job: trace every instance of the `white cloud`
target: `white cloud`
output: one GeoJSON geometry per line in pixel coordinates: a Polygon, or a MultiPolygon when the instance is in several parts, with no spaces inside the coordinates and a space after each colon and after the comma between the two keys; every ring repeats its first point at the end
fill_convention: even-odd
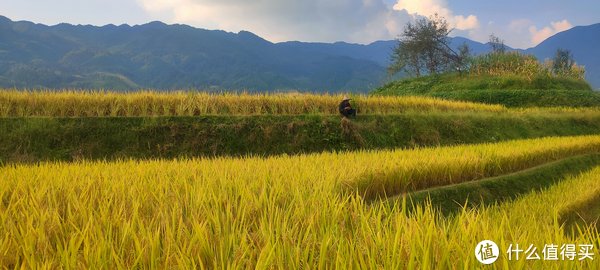
{"type": "Polygon", "coordinates": [[[514,48],[524,49],[533,47],[556,33],[570,29],[572,26],[570,22],[566,20],[559,21],[550,23],[550,25],[539,29],[535,26],[535,22],[531,19],[519,18],[511,21],[506,25],[489,24],[474,32],[476,34],[472,34],[469,36],[479,41],[484,43],[488,41],[488,37],[492,33],[504,40],[506,44],[514,48]]]}
{"type": "Polygon", "coordinates": [[[479,21],[476,15],[471,15],[466,16],[460,15],[454,15],[453,11],[449,9],[445,0],[399,0],[394,6],[394,10],[404,10],[411,14],[421,15],[428,17],[437,14],[445,18],[451,26],[459,30],[470,30],[479,28],[479,21]]]}
{"type": "Polygon", "coordinates": [[[533,25],[529,27],[529,31],[531,35],[531,39],[532,45],[536,45],[542,42],[548,38],[560,32],[565,31],[572,28],[573,26],[569,21],[565,19],[565,20],[555,22],[551,22],[551,25],[540,29],[533,25]]]}
{"type": "Polygon", "coordinates": [[[533,26],[533,21],[532,21],[528,19],[515,19],[517,20],[512,20],[509,25],[509,30],[514,33],[522,33],[526,31],[528,31],[528,29],[532,24],[533,26]]]}
{"type": "MultiPolygon", "coordinates": [[[[381,39],[388,39],[395,38],[412,18],[408,13],[391,9],[383,0],[260,0],[253,1],[242,0],[137,0],[144,9],[156,16],[161,15],[163,20],[168,22],[189,24],[199,27],[213,29],[219,29],[236,32],[242,30],[247,30],[255,33],[272,41],[300,40],[305,41],[345,41],[366,43],[381,39]]],[[[460,23],[465,25],[472,24],[475,18],[466,17],[460,23]]]]}

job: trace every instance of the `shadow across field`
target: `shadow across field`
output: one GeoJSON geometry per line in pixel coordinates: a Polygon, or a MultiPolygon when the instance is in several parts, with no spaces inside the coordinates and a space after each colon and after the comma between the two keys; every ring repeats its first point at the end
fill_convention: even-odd
{"type": "Polygon", "coordinates": [[[583,202],[578,203],[560,214],[559,221],[561,224],[565,224],[564,229],[567,234],[574,235],[580,234],[582,229],[589,229],[594,227],[600,232],[600,192],[593,197],[583,202]]]}
{"type": "MultiPolygon", "coordinates": [[[[567,158],[506,175],[489,178],[481,180],[423,190],[389,198],[388,201],[391,205],[407,203],[410,212],[418,205],[430,204],[444,215],[450,215],[458,212],[466,208],[476,208],[483,204],[488,205],[515,199],[523,194],[546,188],[569,177],[574,176],[600,165],[600,154],[591,154],[572,157],[567,158]]],[[[564,220],[575,220],[576,214],[572,214],[564,220]]],[[[596,202],[600,202],[600,196],[596,202]]]]}

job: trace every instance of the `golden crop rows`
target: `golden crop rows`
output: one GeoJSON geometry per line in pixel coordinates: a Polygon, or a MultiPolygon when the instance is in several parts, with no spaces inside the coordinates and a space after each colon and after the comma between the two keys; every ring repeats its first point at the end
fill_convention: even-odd
{"type": "MultiPolygon", "coordinates": [[[[576,242],[598,245],[598,232],[590,229],[573,238],[565,234],[556,221],[557,211],[568,207],[568,203],[600,194],[600,168],[582,177],[570,180],[541,195],[534,194],[506,206],[466,211],[455,217],[441,218],[429,206],[411,213],[385,203],[367,203],[359,194],[344,192],[349,187],[381,186],[385,190],[402,191],[465,181],[515,171],[564,157],[600,151],[600,136],[537,139],[490,144],[409,150],[314,154],[297,156],[198,159],[101,162],[43,163],[35,165],[7,165],[0,168],[0,267],[24,266],[28,268],[233,268],[377,268],[388,269],[419,268],[473,268],[479,265],[472,253],[477,241],[493,238],[504,249],[511,243],[532,244],[576,242]]],[[[529,268],[581,268],[598,267],[600,260],[573,262],[518,262],[529,268]]],[[[501,260],[500,265],[513,266],[501,260]]]]}
{"type": "MultiPolygon", "coordinates": [[[[33,116],[54,117],[165,116],[226,115],[298,114],[338,114],[338,105],[344,95],[287,94],[212,94],[201,92],[155,92],[151,91],[128,93],[107,92],[45,91],[26,91],[0,90],[0,117],[29,117],[33,116]]],[[[447,101],[433,98],[417,97],[369,97],[368,96],[354,96],[354,104],[361,114],[389,114],[405,112],[409,110],[424,111],[480,111],[497,112],[507,110],[499,105],[488,105],[466,102],[447,101]]]]}

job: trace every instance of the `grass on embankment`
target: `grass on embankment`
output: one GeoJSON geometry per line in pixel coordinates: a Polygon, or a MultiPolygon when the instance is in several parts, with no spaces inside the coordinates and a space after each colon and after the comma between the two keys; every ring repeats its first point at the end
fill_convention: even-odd
{"type": "Polygon", "coordinates": [[[491,104],[499,104],[509,107],[532,107],[536,106],[543,107],[565,106],[574,107],[587,107],[600,106],[600,93],[593,91],[586,81],[561,78],[534,78],[530,80],[523,77],[513,76],[485,76],[446,74],[445,75],[427,76],[402,80],[390,83],[375,90],[372,94],[376,96],[424,96],[441,98],[447,100],[477,102],[491,104]]]}
{"type": "Polygon", "coordinates": [[[428,96],[449,100],[477,102],[491,104],[501,104],[508,107],[554,107],[558,106],[581,107],[596,107],[600,106],[600,92],[573,90],[456,90],[458,91],[436,92],[429,93],[428,96]]]}
{"type": "MultiPolygon", "coordinates": [[[[488,205],[498,203],[516,198],[531,191],[544,189],[556,183],[579,174],[600,165],[600,153],[566,158],[514,173],[480,180],[418,191],[390,199],[390,203],[402,204],[405,198],[408,202],[407,206],[415,206],[421,204],[429,204],[442,213],[449,214],[461,211],[465,208],[476,208],[483,204],[488,205]]],[[[585,210],[581,207],[580,213],[592,213],[586,209],[594,204],[586,202],[585,210]]]]}
{"type": "Polygon", "coordinates": [[[452,145],[457,144],[491,142],[528,138],[595,134],[600,131],[600,118],[593,113],[561,114],[544,115],[481,113],[408,113],[400,115],[361,115],[352,121],[343,121],[337,116],[313,115],[283,116],[225,116],[134,118],[0,118],[0,160],[6,163],[57,160],[69,161],[82,159],[151,158],[166,158],[212,156],[270,155],[365,149],[411,148],[419,146],[452,145]]]}

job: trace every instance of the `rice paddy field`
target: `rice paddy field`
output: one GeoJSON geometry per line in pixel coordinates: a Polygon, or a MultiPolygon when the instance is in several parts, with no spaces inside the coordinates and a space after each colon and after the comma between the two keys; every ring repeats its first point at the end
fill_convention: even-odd
{"type": "MultiPolygon", "coordinates": [[[[600,168],[569,179],[547,190],[532,193],[513,202],[465,210],[456,216],[444,217],[426,204],[408,213],[402,206],[385,204],[385,199],[367,200],[360,188],[348,190],[348,186],[375,186],[394,191],[399,187],[414,190],[445,184],[476,180],[488,176],[512,172],[554,159],[597,151],[600,147],[600,136],[529,140],[504,143],[398,151],[335,153],[264,158],[219,158],[211,159],[57,163],[3,166],[0,170],[2,204],[0,210],[0,264],[6,267],[49,268],[375,268],[389,269],[410,268],[471,268],[480,266],[472,252],[478,241],[492,238],[505,251],[510,243],[543,245],[577,243],[598,246],[599,236],[596,226],[581,226],[576,234],[570,235],[558,222],[560,212],[600,194],[600,168]]],[[[499,268],[572,268],[591,269],[599,266],[599,260],[567,261],[509,261],[504,257],[495,265],[499,268]]]]}
{"type": "MultiPolygon", "coordinates": [[[[51,117],[68,117],[173,116],[223,115],[306,114],[338,114],[337,106],[344,95],[324,95],[293,93],[269,94],[212,94],[201,92],[157,92],[153,91],[122,93],[115,92],[47,91],[17,91],[5,90],[0,92],[0,117],[30,117],[34,116],[51,117]]],[[[364,114],[379,114],[398,113],[410,110],[427,111],[482,111],[497,112],[505,110],[502,106],[464,102],[446,101],[441,99],[417,97],[378,97],[354,96],[354,106],[364,114]]]]}
{"type": "MultiPolygon", "coordinates": [[[[466,205],[457,213],[445,214],[427,202],[413,202],[408,195],[425,190],[485,181],[491,177],[515,174],[565,159],[600,153],[600,135],[537,138],[485,143],[393,149],[341,151],[291,155],[157,159],[139,159],[52,161],[0,164],[0,268],[15,269],[399,269],[599,269],[600,164],[592,164],[593,169],[567,175],[557,183],[542,189],[535,189],[514,199],[470,207],[466,205]],[[498,246],[497,261],[487,266],[477,261],[476,246],[483,240],[493,240],[498,246]],[[517,244],[523,250],[520,254],[513,252],[517,244]]],[[[334,114],[340,96],[296,95],[220,95],[180,93],[173,94],[141,93],[136,94],[55,92],[48,93],[0,91],[0,117],[134,117],[165,115],[192,116],[200,114],[247,115],[280,114],[334,114]]],[[[496,105],[461,103],[425,98],[381,98],[357,96],[354,101],[363,112],[373,114],[391,114],[409,111],[425,113],[450,111],[508,114],[595,114],[594,110],[564,108],[515,110],[496,105]]],[[[512,187],[503,185],[504,192],[512,187]]]]}
{"type": "MultiPolygon", "coordinates": [[[[211,93],[192,91],[158,92],[153,90],[130,92],[68,90],[52,91],[35,91],[0,89],[0,117],[137,117],[170,116],[235,115],[302,115],[306,114],[337,115],[337,104],[346,95],[338,94],[276,93],[251,94],[245,93],[211,93]]],[[[410,112],[482,112],[524,114],[541,113],[545,114],[584,113],[600,115],[600,109],[596,107],[546,107],[508,108],[502,105],[459,101],[451,101],[433,97],[411,96],[381,96],[349,95],[353,100],[353,106],[362,114],[396,114],[410,112]]]]}

